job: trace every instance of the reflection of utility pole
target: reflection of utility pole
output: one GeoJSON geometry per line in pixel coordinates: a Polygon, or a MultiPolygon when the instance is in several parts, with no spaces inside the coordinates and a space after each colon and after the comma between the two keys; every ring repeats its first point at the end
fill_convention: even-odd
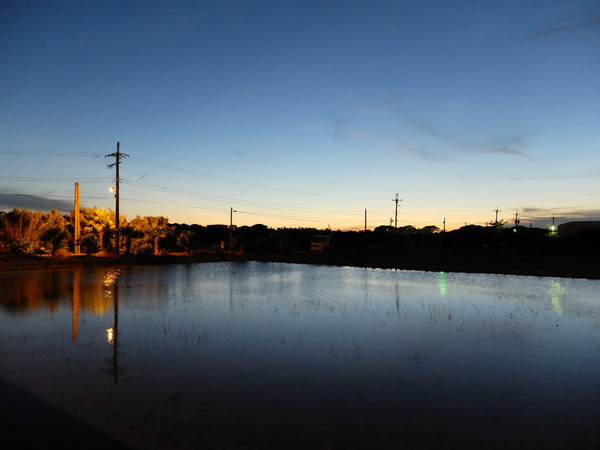
{"type": "Polygon", "coordinates": [[[129,157],[129,155],[120,152],[120,144],[121,143],[117,142],[117,152],[105,155],[105,158],[115,158],[115,162],[107,165],[109,169],[116,167],[115,195],[116,203],[116,241],[115,248],[117,253],[119,253],[119,167],[121,159],[129,157]]]}
{"type": "Polygon", "coordinates": [[[398,198],[398,193],[396,193],[395,197],[396,198],[391,201],[394,201],[396,205],[395,206],[395,232],[397,232],[397,220],[398,202],[401,201],[403,200],[398,198]]]}
{"type": "Polygon", "coordinates": [[[75,182],[75,189],[74,212],[74,251],[75,255],[80,255],[80,218],[79,195],[79,183],[75,182]]]}
{"type": "Polygon", "coordinates": [[[77,335],[78,317],[78,313],[80,298],[81,268],[75,268],[73,274],[73,294],[72,307],[73,311],[72,324],[72,340],[76,342],[77,335]]]}
{"type": "Polygon", "coordinates": [[[113,349],[113,379],[115,385],[118,381],[118,338],[119,334],[118,327],[118,309],[119,305],[118,296],[119,289],[118,278],[114,285],[114,323],[113,328],[114,332],[113,349]]]}

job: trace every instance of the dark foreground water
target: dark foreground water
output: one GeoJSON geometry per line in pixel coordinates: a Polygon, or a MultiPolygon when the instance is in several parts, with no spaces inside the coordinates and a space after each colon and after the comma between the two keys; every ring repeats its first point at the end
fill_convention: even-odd
{"type": "Polygon", "coordinates": [[[112,268],[94,268],[0,273],[0,379],[3,431],[27,441],[48,438],[68,444],[96,443],[96,449],[117,443],[139,448],[524,448],[594,448],[600,444],[600,281],[573,279],[383,270],[251,262],[112,268]]]}

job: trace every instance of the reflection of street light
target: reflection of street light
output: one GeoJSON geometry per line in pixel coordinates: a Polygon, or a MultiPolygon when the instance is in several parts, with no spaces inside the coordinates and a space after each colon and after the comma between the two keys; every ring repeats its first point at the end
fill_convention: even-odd
{"type": "Polygon", "coordinates": [[[446,230],[446,221],[445,217],[442,217],[441,219],[443,223],[443,232],[447,231],[446,230]]]}

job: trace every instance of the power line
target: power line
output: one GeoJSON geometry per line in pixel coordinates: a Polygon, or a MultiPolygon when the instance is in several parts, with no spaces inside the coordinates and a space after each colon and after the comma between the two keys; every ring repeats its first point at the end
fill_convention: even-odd
{"type": "Polygon", "coordinates": [[[219,196],[172,188],[133,181],[122,178],[121,181],[125,184],[132,185],[148,189],[157,190],[163,192],[192,197],[212,201],[231,203],[245,204],[255,206],[272,209],[277,209],[286,211],[291,210],[296,210],[300,209],[308,211],[324,212],[330,215],[349,215],[354,216],[358,213],[355,211],[338,211],[332,212],[331,209],[326,209],[306,207],[291,207],[269,203],[244,200],[237,198],[219,196]]]}
{"type": "MultiPolygon", "coordinates": [[[[43,198],[54,199],[67,198],[72,200],[73,196],[67,195],[39,195],[33,194],[11,193],[4,193],[0,192],[0,195],[4,196],[27,197],[43,198]]],[[[103,196],[80,196],[80,198],[89,199],[107,199],[103,196]]]]}
{"type": "Polygon", "coordinates": [[[48,156],[71,157],[89,157],[98,158],[102,155],[83,152],[55,151],[35,150],[22,149],[14,148],[0,148],[0,154],[14,154],[26,156],[48,156]]]}
{"type": "Polygon", "coordinates": [[[86,182],[91,182],[108,181],[113,179],[109,177],[82,178],[78,177],[69,178],[57,177],[20,177],[0,176],[0,180],[23,182],[68,182],[70,183],[75,181],[86,182]]]}
{"type": "MultiPolygon", "coordinates": [[[[245,211],[235,210],[236,213],[251,215],[266,217],[276,218],[290,220],[297,220],[311,222],[309,221],[315,222],[330,223],[331,219],[308,218],[304,217],[292,216],[288,216],[268,214],[252,212],[245,211]]],[[[337,222],[344,223],[352,223],[356,222],[356,219],[347,219],[345,220],[336,220],[337,222]]]]}

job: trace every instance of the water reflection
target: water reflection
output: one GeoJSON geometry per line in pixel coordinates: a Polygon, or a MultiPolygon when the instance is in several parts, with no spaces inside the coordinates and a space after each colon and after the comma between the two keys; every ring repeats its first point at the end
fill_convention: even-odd
{"type": "Polygon", "coordinates": [[[120,273],[120,269],[109,269],[104,278],[103,283],[106,289],[105,296],[109,297],[113,296],[113,304],[114,318],[113,327],[109,329],[110,331],[110,337],[109,344],[112,345],[113,351],[112,360],[113,364],[112,366],[113,380],[115,384],[118,382],[118,374],[119,370],[118,359],[119,354],[118,350],[119,336],[119,329],[118,325],[119,313],[119,286],[118,281],[120,273]],[[112,290],[108,290],[108,288],[112,288],[112,290]]]}
{"type": "Polygon", "coordinates": [[[77,268],[73,270],[73,288],[72,307],[73,311],[72,330],[72,339],[75,341],[77,338],[78,312],[79,312],[80,296],[81,272],[81,268],[77,268]]]}
{"type": "Polygon", "coordinates": [[[551,299],[552,305],[554,309],[558,315],[563,315],[562,299],[566,294],[565,289],[561,285],[559,281],[553,281],[550,281],[550,287],[547,292],[551,299]]]}
{"type": "Polygon", "coordinates": [[[5,310],[15,314],[24,314],[41,309],[48,310],[52,312],[62,308],[65,301],[69,301],[74,309],[90,310],[97,314],[102,315],[112,308],[112,300],[105,298],[103,285],[100,281],[104,279],[108,269],[78,269],[51,270],[45,271],[38,270],[24,272],[0,273],[0,293],[2,294],[0,306],[5,310]]]}
{"type": "Polygon", "coordinates": [[[439,272],[438,275],[438,282],[440,294],[441,299],[442,298],[443,300],[447,292],[447,277],[445,273],[443,272],[439,272]]]}
{"type": "Polygon", "coordinates": [[[517,427],[591,429],[600,423],[600,370],[599,281],[448,273],[434,273],[256,263],[217,263],[196,265],[77,269],[0,274],[0,349],[4,357],[0,375],[61,403],[61,407],[95,420],[114,432],[160,434],[155,428],[178,417],[199,434],[210,420],[199,405],[216,404],[232,413],[218,418],[224,422],[243,413],[245,427],[254,422],[256,434],[281,421],[290,424],[300,417],[303,423],[351,423],[350,430],[379,427],[382,436],[392,436],[400,429],[450,433],[468,423],[490,436],[517,427]],[[98,416],[80,406],[93,401],[98,416]]]}

